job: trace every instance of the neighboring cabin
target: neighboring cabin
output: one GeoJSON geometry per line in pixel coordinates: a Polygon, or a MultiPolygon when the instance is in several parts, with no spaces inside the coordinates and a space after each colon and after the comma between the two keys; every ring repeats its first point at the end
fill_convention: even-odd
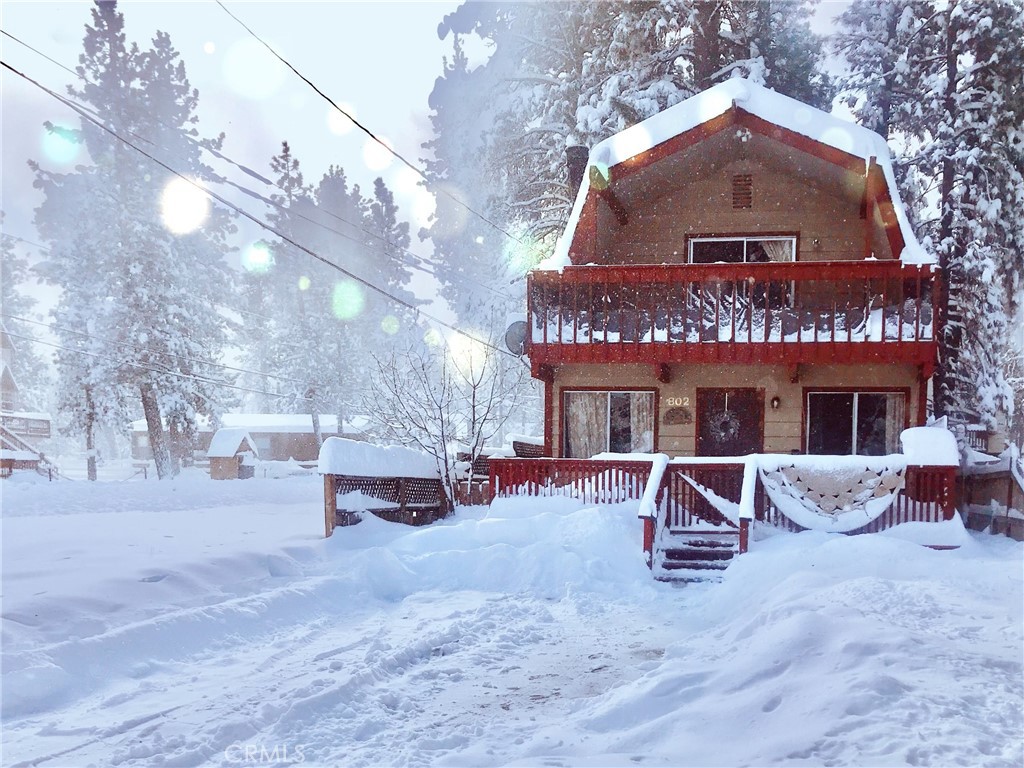
{"type": "Polygon", "coordinates": [[[878,135],[742,79],[733,78],[596,145],[569,183],[581,184],[569,223],[553,259],[528,276],[528,350],[533,376],[545,383],[545,454],[585,458],[601,452],[663,452],[673,456],[727,456],[754,453],[885,454],[898,452],[901,430],[925,423],[929,383],[935,366],[942,281],[932,259],[916,241],[899,200],[886,143],[878,135]]]}
{"type": "Polygon", "coordinates": [[[0,321],[0,477],[7,477],[15,470],[41,470],[47,466],[47,461],[37,447],[38,441],[51,438],[51,421],[48,413],[18,410],[22,406],[19,388],[12,371],[13,363],[17,349],[5,326],[0,321]]]}
{"type": "MultiPolygon", "coordinates": [[[[264,461],[284,461],[290,458],[300,462],[316,462],[319,450],[313,430],[311,415],[306,414],[222,414],[220,421],[220,427],[242,431],[247,434],[257,455],[264,461]]],[[[336,416],[320,416],[320,422],[322,437],[341,436],[351,439],[362,440],[369,423],[365,417],[357,416],[344,423],[343,433],[339,435],[336,416]]],[[[132,422],[132,458],[137,461],[152,460],[152,453],[145,419],[132,422]]],[[[205,459],[217,430],[204,421],[199,428],[194,448],[197,459],[205,459]]]]}

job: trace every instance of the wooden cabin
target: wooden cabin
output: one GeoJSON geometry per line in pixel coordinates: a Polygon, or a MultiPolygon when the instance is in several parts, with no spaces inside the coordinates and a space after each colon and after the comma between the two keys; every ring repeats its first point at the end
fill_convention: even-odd
{"type": "MultiPolygon", "coordinates": [[[[318,459],[319,447],[314,434],[311,416],[307,414],[223,414],[220,419],[221,427],[239,429],[248,433],[261,459],[265,461],[286,461],[291,458],[301,463],[313,463],[318,459]]],[[[364,439],[364,432],[369,424],[369,419],[360,415],[345,421],[339,433],[337,416],[323,415],[320,419],[321,433],[323,440],[334,435],[357,440],[364,439]]],[[[132,458],[137,461],[145,461],[153,459],[145,419],[132,422],[132,458]]],[[[201,420],[193,447],[198,461],[205,458],[216,430],[205,420],[201,420]]]]}
{"type": "Polygon", "coordinates": [[[585,459],[602,452],[661,452],[673,456],[736,456],[754,453],[883,455],[898,452],[900,431],[926,422],[926,405],[940,330],[943,283],[931,256],[916,241],[898,196],[888,149],[880,135],[742,79],[728,80],[594,146],[573,182],[580,184],[571,217],[553,257],[528,276],[528,353],[533,375],[545,385],[545,455],[585,459]]]}
{"type": "Polygon", "coordinates": [[[211,479],[217,480],[234,479],[251,479],[254,475],[255,460],[260,457],[253,439],[245,429],[235,428],[221,428],[213,436],[207,451],[210,467],[211,479]]]}

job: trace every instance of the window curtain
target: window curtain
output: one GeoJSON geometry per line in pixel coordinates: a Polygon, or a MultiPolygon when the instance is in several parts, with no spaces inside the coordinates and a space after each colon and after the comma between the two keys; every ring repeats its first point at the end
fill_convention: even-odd
{"type": "Polygon", "coordinates": [[[902,452],[898,439],[904,428],[905,422],[905,396],[901,393],[889,393],[886,398],[886,451],[890,454],[902,452]]]}
{"type": "Polygon", "coordinates": [[[790,261],[794,260],[794,241],[788,240],[768,240],[758,241],[760,245],[771,262],[775,262],[790,261]]]}
{"type": "Polygon", "coordinates": [[[647,392],[631,393],[630,404],[631,452],[648,453],[654,451],[654,402],[653,393],[647,392]]]}
{"type": "Polygon", "coordinates": [[[564,441],[566,458],[588,458],[607,449],[608,441],[608,392],[566,392],[565,397],[565,407],[564,426],[566,433],[564,441]]]}

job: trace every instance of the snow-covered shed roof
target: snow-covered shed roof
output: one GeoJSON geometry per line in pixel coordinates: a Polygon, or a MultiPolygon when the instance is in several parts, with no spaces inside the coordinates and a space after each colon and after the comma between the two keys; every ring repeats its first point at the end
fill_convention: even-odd
{"type": "Polygon", "coordinates": [[[365,442],[336,437],[331,437],[324,441],[319,454],[319,473],[360,477],[408,477],[436,479],[439,475],[436,460],[427,454],[400,446],[378,446],[365,442]]]}
{"type": "MultiPolygon", "coordinates": [[[[251,433],[274,433],[313,434],[312,419],[309,414],[248,414],[228,413],[222,415],[220,420],[222,427],[245,429],[251,433]]],[[[362,416],[354,416],[343,423],[343,434],[351,434],[363,432],[369,425],[369,418],[362,416]]],[[[320,430],[329,433],[337,433],[337,415],[320,415],[320,430]]],[[[148,429],[145,420],[132,421],[132,431],[144,432],[148,429]]],[[[201,416],[198,428],[200,432],[212,431],[208,421],[201,416]]]]}
{"type": "MultiPolygon", "coordinates": [[[[873,131],[805,104],[743,78],[735,77],[716,85],[602,141],[590,150],[588,165],[608,168],[613,178],[616,166],[633,159],[728,112],[735,107],[767,122],[823,145],[864,160],[866,173],[872,157],[881,170],[904,245],[900,258],[904,263],[935,263],[935,258],[923,249],[914,235],[898,192],[889,149],[884,139],[873,131]]],[[[591,189],[589,174],[584,174],[569,220],[552,256],[539,265],[539,269],[558,270],[570,265],[569,250],[591,189]]]]}
{"type": "Polygon", "coordinates": [[[221,428],[213,436],[207,452],[207,458],[232,458],[241,451],[248,451],[258,456],[258,451],[254,442],[246,429],[242,428],[221,428]]]}

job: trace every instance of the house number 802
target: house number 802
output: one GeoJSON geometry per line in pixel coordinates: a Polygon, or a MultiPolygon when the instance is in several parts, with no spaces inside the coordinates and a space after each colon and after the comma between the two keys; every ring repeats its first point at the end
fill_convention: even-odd
{"type": "Polygon", "coordinates": [[[666,399],[668,407],[689,407],[690,403],[690,397],[670,397],[666,399]]]}

